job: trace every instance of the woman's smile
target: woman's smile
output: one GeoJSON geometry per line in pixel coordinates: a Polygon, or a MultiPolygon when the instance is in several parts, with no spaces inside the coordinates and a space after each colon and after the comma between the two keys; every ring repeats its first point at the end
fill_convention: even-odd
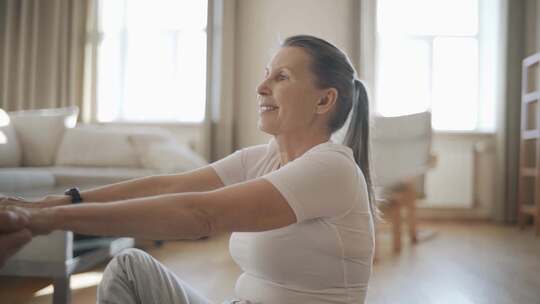
{"type": "Polygon", "coordinates": [[[261,105],[259,108],[259,114],[270,112],[277,110],[278,108],[277,106],[265,105],[261,105]]]}

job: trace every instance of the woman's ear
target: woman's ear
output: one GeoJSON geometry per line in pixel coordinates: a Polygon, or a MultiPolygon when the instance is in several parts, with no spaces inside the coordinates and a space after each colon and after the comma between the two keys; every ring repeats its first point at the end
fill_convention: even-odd
{"type": "Polygon", "coordinates": [[[337,101],[338,96],[338,92],[335,88],[332,88],[324,90],[323,94],[319,99],[318,103],[317,103],[315,112],[318,114],[323,114],[328,112],[333,108],[337,101]]]}

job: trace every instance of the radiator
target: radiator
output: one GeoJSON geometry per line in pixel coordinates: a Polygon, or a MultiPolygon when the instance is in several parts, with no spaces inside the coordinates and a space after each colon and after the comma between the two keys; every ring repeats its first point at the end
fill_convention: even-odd
{"type": "Polygon", "coordinates": [[[437,162],[435,167],[426,175],[426,195],[424,204],[430,207],[469,208],[473,207],[475,203],[475,172],[478,168],[475,163],[475,159],[479,158],[479,151],[475,147],[476,141],[462,138],[455,138],[453,139],[444,139],[434,140],[433,150],[437,157],[437,162]]]}

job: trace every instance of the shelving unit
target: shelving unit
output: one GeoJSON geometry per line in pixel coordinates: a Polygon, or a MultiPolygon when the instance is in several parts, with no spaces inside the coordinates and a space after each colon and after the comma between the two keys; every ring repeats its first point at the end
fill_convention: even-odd
{"type": "Polygon", "coordinates": [[[525,228],[527,218],[532,217],[534,222],[536,235],[540,235],[540,52],[524,59],[522,65],[521,132],[520,149],[518,203],[518,224],[521,229],[525,228]]]}

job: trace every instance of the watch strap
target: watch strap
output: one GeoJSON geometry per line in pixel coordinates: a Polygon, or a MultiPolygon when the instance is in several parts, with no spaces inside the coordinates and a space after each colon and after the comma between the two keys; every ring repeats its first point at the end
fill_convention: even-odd
{"type": "Polygon", "coordinates": [[[67,190],[63,193],[71,198],[71,203],[76,204],[76,203],[80,203],[83,201],[82,197],[78,188],[71,188],[67,190]]]}

